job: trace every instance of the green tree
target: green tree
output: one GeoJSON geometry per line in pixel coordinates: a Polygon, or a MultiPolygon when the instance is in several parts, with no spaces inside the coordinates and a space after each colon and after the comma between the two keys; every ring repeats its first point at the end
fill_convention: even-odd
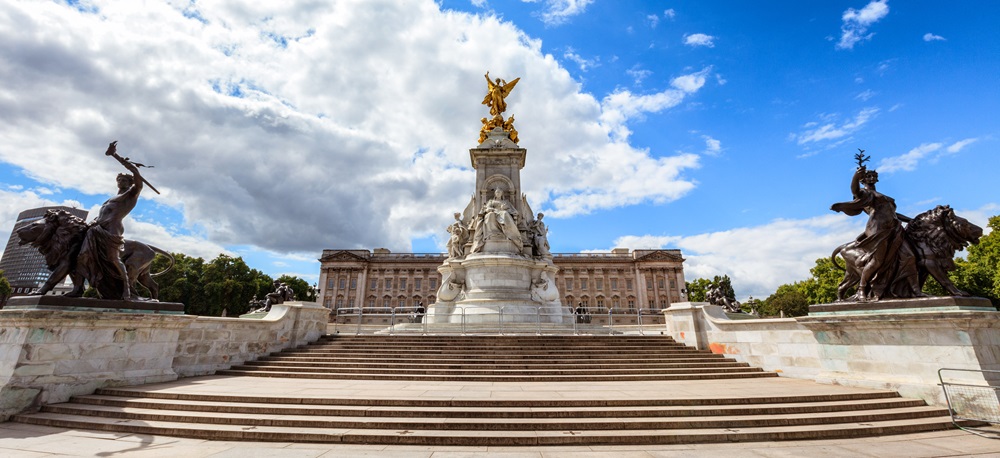
{"type": "Polygon", "coordinates": [[[685,282],[685,286],[687,290],[688,301],[693,302],[706,302],[706,294],[709,286],[713,283],[711,279],[699,278],[689,282],[685,282]]]}
{"type": "Polygon", "coordinates": [[[804,316],[808,314],[808,299],[800,288],[800,282],[790,284],[785,284],[778,287],[777,291],[766,299],[760,312],[761,316],[779,316],[783,314],[786,317],[804,316]]]}
{"type": "Polygon", "coordinates": [[[295,300],[300,301],[315,302],[316,296],[314,289],[310,287],[307,281],[301,278],[296,276],[283,275],[278,278],[279,282],[284,283],[291,287],[295,295],[295,300]]]}
{"type": "Polygon", "coordinates": [[[0,309],[5,305],[7,300],[12,293],[12,289],[9,283],[4,274],[4,270],[0,270],[0,309]]]}
{"type": "MultiPolygon", "coordinates": [[[[989,218],[988,223],[991,232],[980,239],[979,243],[968,248],[967,259],[959,258],[955,260],[956,268],[948,275],[958,288],[973,295],[990,299],[994,306],[1000,306],[1000,215],[989,218]]],[[[934,285],[928,280],[929,288],[925,284],[925,290],[934,289],[934,285]]],[[[940,293],[944,294],[943,288],[937,287],[941,289],[940,293]]]]}
{"type": "MultiPolygon", "coordinates": [[[[837,288],[844,275],[844,271],[834,265],[833,261],[829,258],[818,258],[815,265],[810,271],[812,276],[808,279],[798,284],[798,288],[805,296],[808,304],[822,304],[831,303],[836,300],[837,288]]],[[[841,266],[844,260],[840,260],[841,266]]]]}
{"type": "MultiPolygon", "coordinates": [[[[177,302],[185,304],[185,313],[193,315],[205,315],[207,310],[207,301],[205,296],[202,278],[204,269],[204,260],[199,257],[192,257],[179,253],[173,253],[174,265],[170,270],[154,278],[160,288],[159,300],[165,302],[177,302]]],[[[166,257],[158,255],[154,260],[151,269],[152,273],[161,272],[169,265],[169,261],[166,257]]]]}
{"type": "Polygon", "coordinates": [[[250,307],[249,302],[255,294],[259,292],[260,279],[269,277],[259,271],[250,268],[241,257],[231,257],[227,255],[221,254],[205,265],[202,278],[205,296],[207,303],[204,315],[220,316],[225,312],[227,316],[231,316],[246,313],[250,307]]]}
{"type": "Polygon", "coordinates": [[[764,303],[762,300],[751,297],[746,301],[741,303],[741,311],[748,313],[754,313],[761,314],[764,307],[764,303]]]}

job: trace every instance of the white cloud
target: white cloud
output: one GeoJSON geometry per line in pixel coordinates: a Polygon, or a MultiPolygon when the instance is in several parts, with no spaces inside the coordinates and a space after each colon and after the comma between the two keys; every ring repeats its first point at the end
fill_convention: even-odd
{"type": "MultiPolygon", "coordinates": [[[[0,2],[0,132],[0,160],[47,187],[105,196],[121,167],[101,154],[110,140],[118,140],[121,153],[156,167],[143,173],[164,194],[143,196],[181,212],[185,228],[203,228],[197,234],[210,244],[200,247],[170,231],[158,234],[144,226],[134,230],[200,252],[244,244],[276,252],[317,252],[322,248],[384,246],[395,251],[408,251],[411,239],[440,233],[452,211],[464,208],[476,178],[468,164],[468,148],[474,146],[486,108],[478,103],[485,91],[484,70],[496,77],[523,78],[507,100],[532,164],[521,172],[524,189],[536,209],[563,216],[646,201],[667,202],[695,187],[682,173],[698,165],[697,154],[670,155],[629,145],[627,124],[645,114],[671,109],[702,88],[708,70],[675,78],[663,92],[638,95],[620,91],[599,99],[586,92],[556,60],[542,52],[541,43],[494,16],[445,11],[433,0],[401,2],[227,3],[97,2],[98,15],[55,2],[0,2]]],[[[590,2],[559,2],[565,12],[580,12],[590,2]]],[[[38,205],[21,198],[17,210],[38,205]]]]}
{"type": "Polygon", "coordinates": [[[881,172],[889,173],[899,171],[911,171],[915,170],[920,160],[932,153],[941,149],[943,145],[940,143],[926,143],[920,145],[901,155],[886,158],[881,161],[877,169],[881,172]]]}
{"type": "Polygon", "coordinates": [[[864,101],[867,101],[876,95],[878,93],[869,89],[855,95],[855,99],[856,99],[864,101]]]}
{"type": "Polygon", "coordinates": [[[675,106],[681,103],[687,95],[697,92],[705,83],[707,74],[711,71],[711,67],[707,67],[701,71],[677,77],[671,81],[672,88],[653,94],[637,96],[626,90],[619,90],[605,97],[601,104],[602,109],[601,118],[602,122],[617,139],[625,140],[630,133],[624,123],[629,119],[646,113],[655,113],[675,106]]]}
{"type": "MultiPolygon", "coordinates": [[[[545,11],[541,14],[541,18],[544,23],[548,25],[559,25],[568,21],[570,17],[584,13],[586,9],[594,0],[543,0],[545,7],[545,11]]],[[[522,0],[528,2],[533,3],[537,0],[522,0]]]]}
{"type": "Polygon", "coordinates": [[[568,48],[564,54],[564,58],[577,64],[580,70],[585,72],[592,68],[600,66],[600,60],[598,56],[592,59],[586,59],[577,54],[573,48],[568,48]]]}
{"type": "Polygon", "coordinates": [[[874,107],[869,107],[861,110],[854,118],[839,125],[834,122],[829,122],[819,125],[818,123],[812,122],[805,124],[807,130],[794,136],[799,145],[810,143],[840,139],[849,135],[859,129],[869,121],[876,116],[879,110],[874,107]]]}
{"type": "Polygon", "coordinates": [[[636,85],[641,85],[644,80],[649,77],[653,73],[651,71],[641,68],[639,64],[637,64],[626,71],[626,74],[632,77],[636,85]]]}
{"type": "Polygon", "coordinates": [[[663,18],[674,19],[676,15],[676,11],[675,10],[671,8],[671,9],[664,10],[663,14],[663,18]]]}
{"type": "Polygon", "coordinates": [[[842,34],[840,39],[836,46],[839,49],[852,49],[858,42],[870,40],[874,34],[867,31],[869,27],[883,18],[888,14],[889,10],[887,3],[888,0],[874,0],[860,10],[856,10],[852,8],[847,9],[842,16],[843,23],[841,27],[842,34]]]}
{"type": "Polygon", "coordinates": [[[923,41],[927,42],[936,41],[947,41],[944,37],[930,33],[927,33],[923,35],[923,41]]]}
{"type": "Polygon", "coordinates": [[[947,153],[951,153],[952,154],[960,152],[964,148],[970,144],[975,142],[979,140],[978,138],[969,138],[955,142],[946,149],[947,153]]]}
{"type": "Polygon", "coordinates": [[[716,275],[729,275],[741,300],[751,296],[763,299],[774,292],[779,285],[807,279],[810,275],[809,270],[815,266],[815,259],[829,256],[835,247],[852,239],[864,230],[864,218],[851,218],[841,214],[830,214],[801,220],[777,220],[763,225],[689,236],[624,236],[615,240],[613,246],[635,248],[680,248],[685,258],[685,277],[688,282],[698,278],[711,278],[716,275]]]}
{"type": "Polygon", "coordinates": [[[718,155],[721,151],[721,142],[707,135],[702,136],[706,144],[705,154],[713,156],[718,155]]]}
{"type": "MultiPolygon", "coordinates": [[[[28,209],[49,206],[64,206],[76,208],[82,208],[81,202],[73,200],[55,201],[45,197],[34,190],[29,190],[15,189],[19,186],[7,186],[8,190],[0,189],[0,233],[0,237],[9,237],[13,229],[17,219],[18,214],[28,209]]],[[[2,250],[0,250],[0,257],[2,257],[2,250]]]]}
{"type": "Polygon", "coordinates": [[[658,15],[652,14],[654,15],[648,15],[646,19],[650,23],[650,27],[652,28],[656,28],[658,24],[660,19],[658,15]]]}
{"type": "Polygon", "coordinates": [[[716,37],[709,35],[701,33],[696,33],[694,34],[688,34],[684,36],[684,44],[690,46],[697,46],[714,47],[714,41],[716,37]]]}

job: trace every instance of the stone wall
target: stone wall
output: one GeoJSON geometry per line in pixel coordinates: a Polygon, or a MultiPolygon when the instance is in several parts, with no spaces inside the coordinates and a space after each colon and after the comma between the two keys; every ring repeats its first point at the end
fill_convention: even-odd
{"type": "Polygon", "coordinates": [[[100,387],[136,385],[174,380],[180,377],[208,374],[271,353],[317,340],[325,332],[329,310],[312,303],[287,303],[273,306],[268,316],[258,320],[177,315],[107,313],[87,311],[0,310],[0,422],[16,413],[39,405],[67,401],[71,396],[90,393],[100,387]]]}
{"type": "MultiPolygon", "coordinates": [[[[703,303],[679,303],[664,312],[668,333],[681,342],[702,349],[707,349],[788,377],[810,379],[825,383],[898,391],[903,396],[920,398],[934,405],[946,405],[937,369],[1000,370],[1000,313],[974,311],[890,313],[873,313],[861,315],[836,315],[778,319],[730,320],[720,307],[703,303]]],[[[1000,381],[988,373],[949,373],[950,381],[986,387],[1000,387],[1000,381]]],[[[996,403],[996,397],[985,401],[996,403]]]]}

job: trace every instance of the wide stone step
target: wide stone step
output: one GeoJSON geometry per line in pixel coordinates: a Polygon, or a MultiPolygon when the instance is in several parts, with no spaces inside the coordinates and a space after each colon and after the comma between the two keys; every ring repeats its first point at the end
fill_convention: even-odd
{"type": "MultiPolygon", "coordinates": [[[[184,412],[209,412],[254,415],[260,414],[365,417],[479,418],[535,418],[588,418],[691,417],[778,415],[892,409],[927,406],[921,400],[902,398],[878,398],[850,400],[828,400],[809,402],[736,405],[619,406],[615,405],[593,406],[521,407],[486,405],[481,406],[411,405],[402,400],[395,405],[327,405],[254,402],[224,402],[208,400],[186,400],[96,395],[74,396],[71,401],[77,405],[102,406],[142,409],[154,409],[184,412]]],[[[71,404],[61,404],[54,407],[63,407],[71,404]]]]}
{"type": "Polygon", "coordinates": [[[89,405],[70,403],[42,407],[42,412],[71,415],[134,420],[254,426],[272,426],[294,428],[352,428],[404,430],[531,431],[574,430],[623,430],[717,428],[745,428],[871,422],[947,416],[947,410],[927,406],[874,410],[772,415],[741,415],[698,417],[619,417],[609,410],[604,417],[580,418],[576,417],[536,418],[519,418],[515,419],[479,417],[449,418],[412,416],[405,418],[386,416],[327,416],[307,414],[295,415],[258,413],[252,415],[222,412],[182,412],[158,409],[89,405]]]}
{"type": "MultiPolygon", "coordinates": [[[[426,364],[450,364],[457,363],[480,364],[576,364],[580,363],[591,364],[644,364],[652,362],[647,358],[616,358],[601,357],[579,358],[478,358],[470,363],[470,358],[436,357],[427,356],[419,358],[419,362],[426,364]]],[[[274,361],[295,362],[337,363],[348,364],[373,362],[375,358],[363,356],[288,356],[279,354],[259,358],[254,362],[270,362],[274,361]]],[[[734,361],[721,355],[699,355],[690,357],[660,358],[653,360],[654,363],[673,364],[689,363],[694,364],[728,362],[734,361]]],[[[412,363],[418,359],[412,356],[402,357],[379,357],[375,362],[382,363],[412,363]]]]}
{"type": "Polygon", "coordinates": [[[425,360],[356,362],[292,360],[273,359],[265,360],[249,361],[240,366],[290,367],[370,369],[374,368],[385,369],[420,369],[453,370],[457,369],[480,370],[488,369],[503,370],[555,370],[564,369],[587,370],[646,369],[709,368],[721,368],[750,367],[747,363],[726,360],[702,362],[610,362],[594,364],[589,361],[532,362],[526,361],[515,362],[503,361],[478,361],[474,363],[467,363],[459,361],[446,362],[425,360]]]}
{"type": "Polygon", "coordinates": [[[686,374],[690,373],[715,374],[746,372],[762,372],[761,369],[738,364],[731,367],[712,365],[705,367],[682,366],[670,368],[618,368],[596,369],[569,367],[549,369],[537,367],[525,368],[507,368],[491,367],[478,369],[467,366],[432,368],[424,368],[400,365],[375,366],[371,368],[359,368],[339,366],[328,367],[320,366],[297,366],[273,365],[265,363],[260,365],[236,365],[230,370],[256,371],[274,371],[304,373],[322,373],[334,371],[341,373],[370,373],[373,369],[382,370],[390,370],[397,374],[432,375],[497,376],[519,375],[517,376],[583,375],[654,374],[686,374]]]}
{"type": "Polygon", "coordinates": [[[355,379],[366,380],[404,380],[427,381],[469,381],[498,382],[568,382],[591,381],[629,381],[706,380],[770,377],[777,377],[777,373],[767,372],[751,368],[739,372],[707,373],[697,372],[677,374],[624,374],[608,375],[596,374],[566,375],[465,375],[453,373],[445,375],[406,374],[400,373],[361,373],[327,372],[317,373],[274,370],[254,370],[250,367],[243,369],[234,369],[217,371],[217,375],[243,376],[345,380],[355,379]]]}
{"type": "Polygon", "coordinates": [[[78,428],[139,434],[151,434],[214,440],[342,443],[369,444],[491,446],[604,445],[680,444],[722,442],[767,441],[844,438],[877,435],[912,433],[952,428],[951,419],[948,415],[894,420],[782,426],[655,429],[588,429],[522,430],[503,431],[501,435],[494,430],[476,430],[337,428],[312,428],[235,424],[218,424],[112,418],[43,412],[37,414],[16,416],[16,420],[24,423],[67,428],[78,428]]]}
{"type": "Polygon", "coordinates": [[[678,398],[674,397],[659,397],[599,399],[432,399],[401,399],[374,395],[362,397],[332,398],[328,397],[266,396],[249,396],[228,394],[148,391],[140,387],[130,388],[101,388],[96,391],[96,395],[144,399],[193,401],[223,403],[241,403],[296,404],[316,406],[343,405],[355,406],[402,407],[511,408],[537,407],[546,408],[640,407],[644,406],[667,407],[692,407],[744,406],[767,404],[797,404],[828,402],[854,402],[874,400],[902,400],[898,393],[889,391],[874,391],[796,395],[766,396],[741,395],[731,396],[678,398]]]}

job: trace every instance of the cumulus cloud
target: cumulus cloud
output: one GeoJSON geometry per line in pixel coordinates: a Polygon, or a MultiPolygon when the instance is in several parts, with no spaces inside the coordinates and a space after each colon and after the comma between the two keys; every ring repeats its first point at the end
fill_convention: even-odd
{"type": "MultiPolygon", "coordinates": [[[[484,70],[494,77],[523,77],[508,100],[508,114],[516,115],[522,146],[530,151],[521,180],[534,208],[563,216],[646,201],[661,202],[675,199],[695,186],[682,172],[697,166],[697,155],[670,155],[629,145],[627,124],[644,115],[672,108],[702,89],[707,71],[676,77],[665,91],[650,94],[614,93],[600,99],[584,92],[563,66],[541,51],[541,43],[496,17],[442,10],[433,0],[231,4],[94,1],[90,10],[53,2],[6,2],[0,8],[0,160],[46,186],[105,196],[121,166],[101,154],[110,140],[118,140],[121,153],[155,167],[144,174],[164,194],[143,196],[180,211],[187,228],[200,228],[209,252],[231,245],[250,245],[276,252],[316,252],[322,248],[384,246],[397,251],[409,250],[411,239],[441,232],[453,210],[463,209],[476,180],[468,162],[468,148],[474,147],[486,108],[479,104],[485,91],[484,70]]],[[[581,13],[589,2],[549,2],[566,15],[581,13]]],[[[36,205],[29,199],[20,200],[17,210],[36,205]]],[[[161,238],[150,228],[128,229],[161,238]]]]}
{"type": "Polygon", "coordinates": [[[811,122],[804,125],[806,130],[799,134],[793,134],[793,137],[799,145],[817,142],[835,140],[843,138],[851,134],[859,129],[878,114],[879,110],[875,106],[862,109],[854,118],[841,123],[831,122],[825,122],[821,125],[816,122],[811,122]]]}
{"type": "Polygon", "coordinates": [[[888,0],[874,0],[860,10],[849,8],[842,15],[841,37],[836,46],[837,49],[852,49],[858,42],[870,40],[874,34],[868,32],[869,27],[883,18],[889,13],[888,0]]]}
{"type": "Polygon", "coordinates": [[[664,18],[670,19],[674,19],[676,15],[676,11],[675,10],[671,8],[671,9],[664,10],[663,15],[664,18]]]}
{"type": "Polygon", "coordinates": [[[649,248],[680,248],[685,258],[685,277],[688,282],[698,278],[711,278],[717,275],[729,275],[733,282],[734,288],[741,299],[752,296],[762,299],[775,291],[779,285],[807,279],[816,259],[829,256],[835,247],[852,239],[863,231],[864,221],[860,218],[851,218],[841,214],[831,214],[800,220],[778,220],[762,225],[689,236],[630,235],[615,239],[614,247],[649,248]]]}
{"type": "Polygon", "coordinates": [[[653,14],[651,15],[647,15],[647,18],[646,18],[649,23],[651,28],[656,28],[658,24],[660,19],[658,15],[653,14]]]}
{"type": "Polygon", "coordinates": [[[684,44],[690,46],[696,47],[699,46],[710,47],[714,47],[714,41],[716,37],[709,35],[701,33],[696,33],[694,34],[688,34],[684,36],[684,44]]]}
{"type": "Polygon", "coordinates": [[[927,42],[936,41],[947,41],[944,37],[930,33],[927,33],[923,35],[923,41],[927,42]]]}
{"type": "Polygon", "coordinates": [[[641,85],[644,80],[649,77],[653,73],[649,70],[644,69],[638,64],[637,64],[626,71],[626,74],[633,78],[635,85],[641,85]]]}

